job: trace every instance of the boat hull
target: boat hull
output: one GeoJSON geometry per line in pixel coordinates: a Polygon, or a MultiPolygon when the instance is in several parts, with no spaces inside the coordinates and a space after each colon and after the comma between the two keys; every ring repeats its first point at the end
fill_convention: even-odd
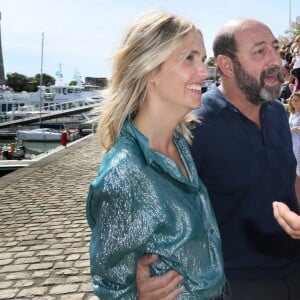
{"type": "Polygon", "coordinates": [[[61,141],[62,132],[54,132],[49,129],[45,128],[42,129],[18,131],[16,133],[16,137],[21,139],[25,141],[52,141],[50,142],[57,141],[61,141]]]}

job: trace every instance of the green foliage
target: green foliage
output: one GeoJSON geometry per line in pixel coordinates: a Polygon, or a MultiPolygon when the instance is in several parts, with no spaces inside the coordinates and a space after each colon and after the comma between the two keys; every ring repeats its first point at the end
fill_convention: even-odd
{"type": "MultiPolygon", "coordinates": [[[[6,85],[7,85],[12,88],[15,92],[20,92],[24,91],[31,92],[37,91],[38,87],[40,84],[40,74],[37,74],[33,77],[27,77],[24,75],[16,72],[14,73],[8,73],[7,76],[6,85]]],[[[55,83],[55,78],[47,74],[43,74],[42,79],[42,85],[51,85],[55,83]]]]}
{"type": "Polygon", "coordinates": [[[299,35],[300,35],[300,23],[298,22],[291,22],[291,23],[288,29],[284,31],[284,35],[278,37],[278,38],[280,45],[281,46],[285,45],[290,42],[293,42],[296,36],[299,35]]]}
{"type": "Polygon", "coordinates": [[[14,72],[16,73],[11,73],[7,74],[7,76],[6,85],[7,85],[12,88],[16,92],[20,92],[24,91],[26,86],[28,83],[28,79],[25,75],[14,72]]]}
{"type": "MultiPolygon", "coordinates": [[[[43,86],[47,86],[55,84],[55,78],[45,73],[43,73],[42,76],[42,84],[43,86]]],[[[39,86],[40,84],[40,74],[36,74],[35,77],[36,82],[37,82],[39,86]]]]}
{"type": "Polygon", "coordinates": [[[216,61],[215,57],[209,57],[208,59],[207,57],[206,63],[208,67],[215,67],[216,65],[216,61]]]}

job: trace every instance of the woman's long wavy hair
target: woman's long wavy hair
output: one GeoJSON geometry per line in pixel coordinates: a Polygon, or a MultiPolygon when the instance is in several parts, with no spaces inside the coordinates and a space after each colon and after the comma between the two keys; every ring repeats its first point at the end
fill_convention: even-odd
{"type": "MultiPolygon", "coordinates": [[[[195,36],[200,32],[192,22],[164,11],[158,10],[151,10],[141,15],[128,29],[121,43],[119,50],[113,57],[113,64],[112,75],[109,81],[108,89],[104,93],[104,100],[100,108],[101,114],[98,125],[98,131],[101,147],[104,152],[108,152],[114,144],[120,133],[122,127],[127,117],[133,113],[138,111],[147,94],[147,79],[149,74],[159,69],[186,35],[190,32],[194,32],[195,36]]],[[[191,133],[189,127],[189,123],[196,118],[192,114],[188,114],[180,123],[178,128],[189,142],[191,141],[191,133]]]]}

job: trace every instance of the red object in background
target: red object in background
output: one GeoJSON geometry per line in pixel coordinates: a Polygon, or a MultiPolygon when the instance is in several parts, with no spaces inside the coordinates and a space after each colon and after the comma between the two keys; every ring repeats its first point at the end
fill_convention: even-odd
{"type": "Polygon", "coordinates": [[[67,131],[64,130],[62,133],[61,138],[61,145],[66,146],[67,144],[67,131]]]}

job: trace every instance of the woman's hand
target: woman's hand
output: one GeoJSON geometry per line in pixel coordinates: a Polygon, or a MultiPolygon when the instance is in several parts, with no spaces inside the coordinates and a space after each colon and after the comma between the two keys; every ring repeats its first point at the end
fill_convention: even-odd
{"type": "Polygon", "coordinates": [[[300,131],[300,126],[295,126],[291,128],[291,132],[294,133],[299,133],[300,131]]]}

